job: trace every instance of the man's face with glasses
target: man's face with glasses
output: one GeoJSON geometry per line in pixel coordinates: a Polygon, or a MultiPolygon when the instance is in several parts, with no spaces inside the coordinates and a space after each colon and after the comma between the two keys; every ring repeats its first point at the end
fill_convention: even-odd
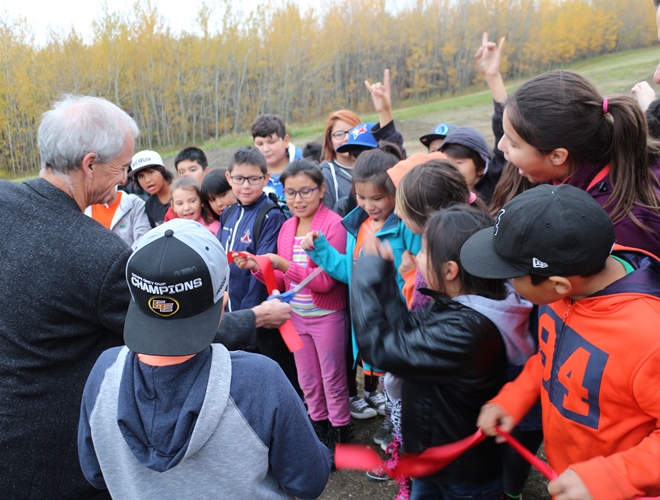
{"type": "Polygon", "coordinates": [[[261,195],[264,187],[270,178],[269,172],[264,174],[259,166],[243,163],[234,166],[231,172],[226,172],[226,178],[231,186],[234,196],[244,205],[250,205],[257,201],[261,195]]]}

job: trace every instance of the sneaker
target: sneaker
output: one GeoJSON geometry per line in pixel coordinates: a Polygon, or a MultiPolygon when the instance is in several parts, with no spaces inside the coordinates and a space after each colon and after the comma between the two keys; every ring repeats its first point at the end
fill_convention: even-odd
{"type": "Polygon", "coordinates": [[[394,440],[394,436],[393,432],[390,432],[380,444],[381,448],[384,452],[387,452],[388,448],[392,444],[394,440]]]}
{"type": "Polygon", "coordinates": [[[378,482],[387,481],[393,479],[389,475],[385,473],[381,467],[376,467],[376,468],[366,472],[366,476],[369,481],[378,482]]]}
{"type": "Polygon", "coordinates": [[[369,406],[373,408],[380,415],[385,415],[385,409],[387,401],[386,397],[381,393],[377,391],[373,391],[369,396],[365,398],[365,400],[369,406]]]}
{"type": "Polygon", "coordinates": [[[351,417],[362,420],[365,419],[373,418],[377,416],[377,411],[373,408],[362,398],[358,396],[348,398],[350,399],[350,407],[351,417]]]}
{"type": "Polygon", "coordinates": [[[388,444],[392,441],[392,437],[393,427],[391,420],[386,417],[383,419],[383,423],[374,436],[373,440],[376,444],[380,445],[384,452],[388,444]],[[383,445],[387,440],[387,444],[383,445]]]}

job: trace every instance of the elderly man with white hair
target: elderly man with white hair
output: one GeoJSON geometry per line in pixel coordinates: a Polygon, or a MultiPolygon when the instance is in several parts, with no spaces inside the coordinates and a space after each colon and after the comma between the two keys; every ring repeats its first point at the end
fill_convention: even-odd
{"type": "MultiPolygon", "coordinates": [[[[123,344],[123,327],[130,298],[125,279],[125,269],[131,250],[122,239],[82,212],[89,205],[107,203],[113,199],[117,185],[125,183],[139,131],[135,121],[124,111],[104,99],[84,96],[66,96],[43,115],[38,134],[42,163],[40,178],[21,183],[0,182],[0,355],[0,498],[106,498],[107,492],[94,489],[84,478],[80,469],[77,447],[77,430],[81,397],[86,379],[99,354],[108,348],[123,344]]],[[[290,312],[289,305],[271,301],[241,315],[227,315],[217,339],[235,348],[250,342],[256,326],[280,324],[290,312]]]]}

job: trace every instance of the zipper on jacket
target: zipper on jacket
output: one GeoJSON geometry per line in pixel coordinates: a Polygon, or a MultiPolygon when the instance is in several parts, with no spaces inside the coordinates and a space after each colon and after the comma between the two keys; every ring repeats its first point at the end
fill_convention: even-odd
{"type": "MultiPolygon", "coordinates": [[[[237,229],[241,221],[244,214],[244,207],[240,206],[241,211],[233,228],[230,237],[228,241],[229,244],[227,249],[225,249],[225,252],[233,250],[233,247],[235,242],[235,238],[237,231],[237,229]]],[[[228,311],[233,311],[231,297],[228,293],[227,300],[227,307],[228,311]]]]}
{"type": "Polygon", "coordinates": [[[564,334],[569,316],[572,311],[574,303],[571,301],[567,307],[562,319],[563,324],[560,332],[555,334],[555,340],[552,361],[552,366],[549,383],[548,397],[551,403],[553,400],[553,392],[555,388],[555,380],[559,381],[558,374],[560,368],[557,357],[564,339],[564,334]]]}

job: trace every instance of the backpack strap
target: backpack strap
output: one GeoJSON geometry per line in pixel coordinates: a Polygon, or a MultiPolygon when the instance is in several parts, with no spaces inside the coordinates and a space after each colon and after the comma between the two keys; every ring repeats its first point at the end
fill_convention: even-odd
{"type": "Polygon", "coordinates": [[[259,210],[256,217],[255,222],[253,226],[254,230],[253,237],[254,247],[256,252],[259,240],[265,219],[268,213],[272,210],[277,209],[282,211],[281,207],[277,204],[271,202],[263,205],[259,210]]]}
{"type": "Polygon", "coordinates": [[[230,219],[229,218],[238,205],[239,204],[235,203],[223,211],[221,218],[221,222],[223,226],[226,221],[230,219]]]}

